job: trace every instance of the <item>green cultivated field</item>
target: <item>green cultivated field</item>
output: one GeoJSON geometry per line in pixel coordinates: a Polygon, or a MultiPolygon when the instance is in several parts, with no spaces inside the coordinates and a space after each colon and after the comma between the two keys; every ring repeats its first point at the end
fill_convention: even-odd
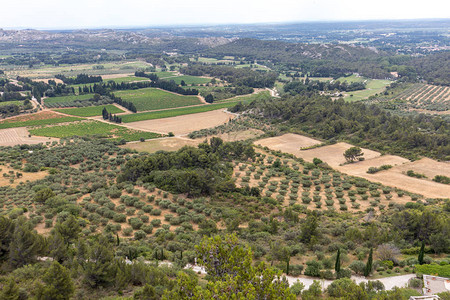
{"type": "Polygon", "coordinates": [[[17,122],[6,120],[4,122],[0,123],[0,129],[12,128],[19,127],[36,126],[51,125],[61,123],[77,121],[83,120],[82,118],[74,117],[63,117],[61,118],[52,118],[48,119],[36,120],[21,121],[17,122]]]}
{"type": "Polygon", "coordinates": [[[124,100],[134,103],[138,111],[153,110],[169,108],[173,108],[192,105],[201,104],[200,100],[195,96],[187,96],[179,95],[153,88],[143,88],[145,89],[132,90],[118,91],[114,94],[124,100]]]}
{"type": "Polygon", "coordinates": [[[95,106],[78,108],[56,109],[54,110],[56,111],[67,114],[76,116],[85,117],[99,116],[102,115],[102,111],[106,106],[107,111],[110,113],[115,114],[125,112],[113,105],[104,105],[102,106],[95,106]]]}
{"type": "Polygon", "coordinates": [[[193,107],[182,108],[160,111],[139,113],[135,114],[123,115],[122,118],[122,122],[126,123],[140,121],[156,119],[172,117],[190,114],[205,112],[211,111],[224,108],[229,108],[234,106],[240,102],[243,103],[247,103],[256,100],[266,99],[271,97],[269,92],[265,91],[260,93],[244,96],[234,98],[227,100],[223,100],[214,104],[197,106],[193,107]]]}
{"type": "Polygon", "coordinates": [[[158,72],[151,72],[152,74],[156,74],[160,79],[163,78],[168,77],[172,77],[176,76],[176,73],[175,72],[165,71],[162,71],[158,72]]]}
{"type": "Polygon", "coordinates": [[[236,102],[237,104],[237,101],[244,103],[246,103],[250,102],[254,100],[261,100],[270,99],[271,97],[270,92],[268,91],[263,91],[256,94],[245,95],[233,97],[234,98],[225,99],[218,101],[214,102],[217,103],[232,102],[236,102]]]}
{"type": "Polygon", "coordinates": [[[124,77],[108,79],[104,79],[102,80],[106,83],[109,81],[113,81],[117,83],[122,83],[122,82],[126,83],[138,81],[149,81],[149,79],[144,77],[127,76],[129,77],[124,77]]]}
{"type": "Polygon", "coordinates": [[[141,138],[150,139],[160,137],[161,135],[156,133],[139,131],[112,124],[96,121],[89,121],[85,122],[80,122],[63,125],[59,125],[48,127],[42,127],[29,130],[32,135],[49,137],[64,138],[75,136],[90,136],[94,135],[96,136],[118,140],[124,139],[127,141],[135,141],[141,138]]]}
{"type": "Polygon", "coordinates": [[[23,105],[23,102],[25,101],[6,101],[4,102],[0,102],[0,106],[10,105],[14,104],[19,106],[23,105]]]}
{"type": "Polygon", "coordinates": [[[194,85],[201,84],[205,84],[210,82],[212,80],[208,78],[196,77],[198,76],[181,75],[183,76],[172,77],[174,78],[169,78],[166,80],[173,80],[178,84],[180,84],[183,79],[187,85],[196,84],[194,85]]]}
{"type": "Polygon", "coordinates": [[[357,101],[361,100],[366,99],[371,96],[377,94],[382,93],[385,89],[385,88],[392,82],[388,80],[368,79],[366,86],[366,89],[357,91],[347,92],[347,95],[343,98],[347,101],[357,101]],[[352,95],[354,96],[349,96],[352,95]]]}
{"type": "Polygon", "coordinates": [[[57,97],[51,97],[43,99],[44,103],[57,103],[72,102],[78,100],[87,100],[91,98],[93,98],[93,94],[84,94],[82,95],[73,95],[57,97]]]}
{"type": "Polygon", "coordinates": [[[338,81],[343,82],[345,81],[349,83],[358,82],[363,82],[368,79],[364,77],[353,75],[346,77],[341,77],[337,79],[338,81]]]}

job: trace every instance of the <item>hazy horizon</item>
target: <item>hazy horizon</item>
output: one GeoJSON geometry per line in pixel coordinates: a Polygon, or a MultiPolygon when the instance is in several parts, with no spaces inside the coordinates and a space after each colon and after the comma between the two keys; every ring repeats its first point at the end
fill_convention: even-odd
{"type": "Polygon", "coordinates": [[[244,1],[231,0],[221,6],[214,2],[199,0],[187,3],[179,0],[171,1],[164,1],[158,0],[150,2],[143,0],[129,0],[125,6],[122,1],[112,0],[99,0],[95,1],[79,0],[76,4],[55,0],[44,0],[38,2],[26,0],[4,3],[2,9],[9,12],[0,18],[0,28],[7,29],[26,29],[59,30],[82,29],[120,29],[162,27],[231,25],[250,24],[329,22],[375,21],[429,19],[450,19],[450,1],[430,0],[424,6],[423,1],[399,1],[381,0],[374,2],[351,0],[334,1],[330,0],[278,0],[274,6],[273,1],[244,1]]]}

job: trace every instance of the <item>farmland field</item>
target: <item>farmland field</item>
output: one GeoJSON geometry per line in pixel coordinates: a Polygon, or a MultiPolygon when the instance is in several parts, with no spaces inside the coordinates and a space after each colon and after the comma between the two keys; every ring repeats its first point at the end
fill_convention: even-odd
{"type": "Polygon", "coordinates": [[[339,171],[350,175],[364,178],[374,182],[379,182],[385,185],[410,191],[411,192],[434,198],[444,198],[450,195],[450,186],[427,180],[410,177],[404,174],[408,170],[412,169],[420,173],[425,173],[431,177],[433,175],[445,175],[450,176],[447,170],[449,170],[448,163],[439,162],[429,159],[423,159],[419,161],[411,163],[406,159],[398,156],[390,155],[380,156],[380,153],[367,149],[363,149],[365,161],[357,162],[350,164],[345,164],[344,151],[352,145],[345,143],[340,143],[329,145],[307,150],[300,150],[300,147],[307,147],[312,145],[309,138],[299,135],[285,135],[280,136],[264,139],[255,142],[257,145],[266,146],[271,149],[293,154],[306,160],[312,162],[314,158],[318,158],[325,162],[333,168],[339,171]],[[372,174],[367,173],[368,167],[379,167],[382,165],[392,165],[392,168],[372,174]]]}
{"type": "Polygon", "coordinates": [[[128,77],[123,77],[108,79],[103,79],[104,82],[113,81],[117,83],[122,83],[122,82],[126,83],[138,81],[149,81],[149,79],[144,77],[126,76],[128,77]]]}
{"type": "Polygon", "coordinates": [[[362,90],[347,92],[347,94],[343,97],[347,101],[357,101],[361,100],[366,99],[371,96],[377,94],[382,93],[385,89],[391,82],[392,81],[387,80],[371,79],[367,79],[367,82],[366,89],[362,90]]]}
{"type": "Polygon", "coordinates": [[[396,96],[396,98],[407,101],[408,107],[416,109],[423,109],[435,111],[446,111],[450,109],[450,87],[432,85],[424,84],[414,84],[403,91],[396,96]]]}
{"type": "Polygon", "coordinates": [[[82,120],[82,118],[65,116],[52,112],[41,112],[36,114],[28,115],[24,115],[4,120],[0,122],[0,129],[19,127],[34,126],[48,125],[62,123],[82,120]]]}
{"type": "Polygon", "coordinates": [[[24,101],[3,101],[5,102],[0,102],[0,106],[11,105],[15,104],[16,105],[20,106],[21,104],[22,106],[24,101]]]}
{"type": "Polygon", "coordinates": [[[143,89],[133,90],[117,91],[115,95],[122,98],[123,100],[131,102],[135,105],[138,111],[153,110],[186,106],[192,105],[201,104],[200,100],[195,96],[184,96],[153,88],[145,88],[143,89]]]}
{"type": "Polygon", "coordinates": [[[73,102],[79,100],[87,100],[91,98],[93,98],[93,94],[85,94],[81,95],[73,95],[57,97],[51,97],[43,99],[43,100],[45,104],[56,103],[73,102]]]}
{"type": "Polygon", "coordinates": [[[64,138],[75,136],[80,136],[93,135],[110,138],[118,140],[124,139],[127,141],[139,140],[141,138],[150,139],[160,137],[160,134],[135,130],[112,124],[96,121],[86,121],[82,122],[77,122],[64,125],[60,125],[31,129],[30,132],[32,135],[49,137],[64,138]]]}
{"type": "Polygon", "coordinates": [[[105,105],[101,106],[94,106],[78,108],[74,108],[58,109],[54,110],[56,111],[67,114],[76,116],[85,117],[99,116],[103,114],[102,113],[103,108],[106,108],[109,113],[115,114],[124,112],[124,111],[113,105],[105,105]]]}
{"type": "MultiPolygon", "coordinates": [[[[147,120],[129,123],[127,125],[133,128],[167,133],[171,132],[177,135],[183,134],[187,134],[193,131],[209,128],[221,125],[227,122],[235,116],[216,108],[216,110],[203,112],[193,113],[164,118],[151,119],[147,120]]],[[[199,107],[211,107],[211,105],[199,107]]]]}
{"type": "Polygon", "coordinates": [[[172,80],[176,82],[174,83],[180,84],[182,80],[188,85],[195,84],[193,85],[204,84],[208,83],[212,80],[210,78],[206,78],[195,76],[183,75],[181,76],[177,76],[172,78],[168,78],[165,80],[172,80]]]}
{"type": "Polygon", "coordinates": [[[123,147],[139,151],[143,151],[147,152],[152,153],[159,151],[176,151],[180,149],[185,146],[196,146],[202,141],[176,137],[170,137],[172,138],[158,139],[148,141],[136,143],[129,143],[123,146],[123,147]]]}
{"type": "Polygon", "coordinates": [[[227,108],[232,107],[238,103],[238,101],[232,101],[226,102],[216,104],[206,105],[201,105],[192,107],[172,109],[170,110],[157,111],[153,112],[146,112],[127,115],[122,115],[122,121],[125,123],[157,119],[166,118],[185,115],[198,113],[211,111],[216,110],[223,108],[227,108]]]}

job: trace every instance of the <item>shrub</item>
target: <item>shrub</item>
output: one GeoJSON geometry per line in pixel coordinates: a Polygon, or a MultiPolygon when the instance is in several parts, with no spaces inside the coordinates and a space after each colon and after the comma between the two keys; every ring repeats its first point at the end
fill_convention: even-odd
{"type": "Polygon", "coordinates": [[[299,296],[304,288],[305,288],[304,284],[297,280],[297,282],[293,284],[290,288],[290,290],[294,295],[299,296]]]}
{"type": "Polygon", "coordinates": [[[126,236],[130,236],[132,234],[133,230],[131,227],[126,227],[128,228],[123,229],[123,234],[126,236]]]}
{"type": "Polygon", "coordinates": [[[143,224],[143,222],[140,218],[136,218],[136,217],[134,218],[130,218],[128,221],[128,222],[131,226],[132,228],[136,230],[141,228],[143,224]]]}
{"type": "Polygon", "coordinates": [[[360,275],[364,273],[365,267],[365,263],[361,261],[357,260],[359,261],[354,261],[349,265],[349,269],[350,269],[355,272],[355,273],[360,275]]]}
{"type": "Polygon", "coordinates": [[[153,209],[150,214],[156,216],[157,216],[161,215],[162,211],[159,209],[153,209]]]}
{"type": "Polygon", "coordinates": [[[151,221],[151,225],[153,225],[153,227],[159,227],[161,224],[161,220],[157,219],[155,219],[151,221]]]}
{"type": "Polygon", "coordinates": [[[336,278],[350,278],[351,276],[351,270],[347,269],[340,269],[338,273],[336,274],[336,278]]]}
{"type": "Polygon", "coordinates": [[[321,262],[319,261],[312,260],[310,261],[306,262],[307,266],[304,273],[305,275],[315,277],[319,277],[320,275],[320,271],[323,267],[321,262]]]}
{"type": "Polygon", "coordinates": [[[143,230],[139,230],[134,233],[134,237],[136,240],[140,240],[145,238],[147,234],[143,230]]]}

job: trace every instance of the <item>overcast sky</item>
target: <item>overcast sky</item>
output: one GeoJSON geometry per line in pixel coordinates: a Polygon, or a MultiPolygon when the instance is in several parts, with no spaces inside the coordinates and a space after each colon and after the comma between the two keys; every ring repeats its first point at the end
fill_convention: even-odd
{"type": "Polygon", "coordinates": [[[0,28],[66,29],[71,28],[123,28],[168,25],[216,24],[309,21],[358,20],[389,19],[442,18],[450,18],[450,0],[308,0],[227,0],[223,1],[201,0],[81,0],[74,1],[67,0],[2,0],[0,7],[0,28]]]}

